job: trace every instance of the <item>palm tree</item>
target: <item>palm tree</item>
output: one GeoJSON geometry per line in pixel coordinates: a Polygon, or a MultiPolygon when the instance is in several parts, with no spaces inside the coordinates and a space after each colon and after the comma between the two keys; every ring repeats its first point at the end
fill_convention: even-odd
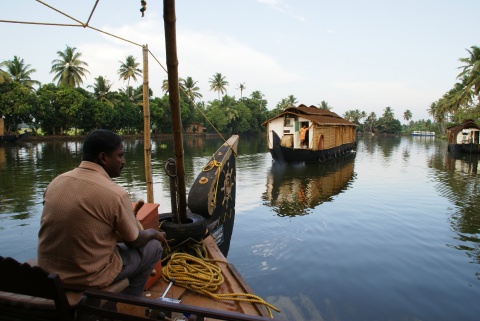
{"type": "Polygon", "coordinates": [[[2,66],[6,66],[6,71],[2,72],[3,76],[3,83],[7,79],[20,83],[33,90],[33,85],[37,85],[40,86],[40,82],[36,80],[32,80],[30,76],[33,73],[37,70],[29,67],[32,66],[24,63],[24,60],[16,56],[15,55],[13,60],[7,61],[2,62],[2,66]],[[4,73],[8,73],[7,77],[4,73]]]}
{"type": "Polygon", "coordinates": [[[195,101],[195,98],[200,98],[203,96],[198,92],[200,89],[197,85],[196,87],[197,81],[192,80],[192,77],[188,77],[185,79],[180,78],[180,86],[188,98],[193,102],[195,101]]]}
{"type": "Polygon", "coordinates": [[[286,100],[286,104],[285,108],[294,107],[295,107],[295,106],[298,102],[295,96],[293,95],[289,95],[286,100]]]}
{"type": "Polygon", "coordinates": [[[95,81],[94,85],[87,86],[94,89],[94,97],[99,100],[105,102],[110,106],[112,107],[114,106],[114,102],[112,101],[111,94],[110,90],[111,90],[112,85],[109,80],[102,76],[98,76],[95,80],[95,81]]]}
{"type": "Polygon", "coordinates": [[[242,100],[243,96],[243,91],[246,89],[245,84],[246,83],[239,83],[238,86],[237,90],[238,89],[239,89],[241,93],[241,97],[240,97],[242,100]]]}
{"type": "Polygon", "coordinates": [[[387,120],[393,120],[394,118],[393,109],[390,107],[386,107],[384,110],[384,112],[383,117],[387,120]]]}
{"type": "Polygon", "coordinates": [[[369,128],[369,132],[372,133],[376,122],[377,121],[377,117],[375,112],[371,112],[368,116],[365,123],[367,124],[369,128]]]}
{"type": "Polygon", "coordinates": [[[137,79],[137,76],[141,76],[142,74],[142,70],[138,68],[140,64],[136,62],[136,58],[133,57],[133,55],[129,55],[128,57],[127,55],[125,62],[119,61],[120,65],[118,72],[120,79],[126,80],[127,82],[127,88],[129,85],[130,79],[133,79],[136,83],[137,79]]]}
{"type": "Polygon", "coordinates": [[[408,122],[412,117],[412,113],[411,111],[407,109],[404,113],[403,118],[408,122]]]}
{"type": "Polygon", "coordinates": [[[52,67],[50,73],[55,73],[54,81],[58,80],[58,85],[65,85],[71,87],[79,87],[83,82],[82,78],[87,76],[85,74],[90,72],[84,67],[89,65],[85,62],[80,60],[81,54],[80,52],[76,52],[76,47],[69,47],[68,44],[66,48],[63,52],[58,50],[57,53],[60,57],[60,59],[56,59],[52,61],[52,67]]]}
{"type": "Polygon", "coordinates": [[[162,83],[162,89],[166,94],[169,90],[169,84],[168,79],[164,79],[162,83]]]}
{"type": "Polygon", "coordinates": [[[211,84],[210,89],[210,91],[214,91],[218,92],[219,98],[220,101],[220,94],[222,94],[222,95],[227,92],[226,87],[229,84],[227,80],[226,82],[224,75],[223,77],[221,73],[215,73],[212,78],[209,79],[209,83],[211,84]]]}
{"type": "Polygon", "coordinates": [[[333,108],[325,101],[321,101],[320,105],[319,103],[319,108],[325,110],[330,110],[333,108]]]}
{"type": "Polygon", "coordinates": [[[464,69],[457,77],[462,79],[465,75],[466,76],[465,80],[465,84],[468,89],[473,89],[473,94],[478,95],[480,91],[480,47],[476,46],[472,46],[470,50],[466,50],[469,52],[470,56],[466,58],[461,58],[458,60],[466,65],[459,67],[464,69]]]}
{"type": "Polygon", "coordinates": [[[358,125],[360,124],[360,120],[366,117],[366,112],[357,109],[355,110],[350,110],[346,112],[345,111],[344,117],[345,119],[358,125]]]}
{"type": "Polygon", "coordinates": [[[290,95],[286,98],[283,98],[277,105],[275,109],[276,111],[280,112],[287,108],[295,107],[295,104],[297,104],[297,100],[295,96],[294,95],[290,95]]]}

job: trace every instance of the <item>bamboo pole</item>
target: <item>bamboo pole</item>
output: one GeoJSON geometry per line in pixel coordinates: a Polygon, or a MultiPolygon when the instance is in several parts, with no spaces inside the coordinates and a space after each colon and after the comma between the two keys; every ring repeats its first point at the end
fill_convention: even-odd
{"type": "Polygon", "coordinates": [[[176,41],[176,27],[175,0],[164,0],[164,15],[165,37],[169,92],[169,99],[172,116],[172,121],[174,144],[176,166],[177,180],[178,206],[178,223],[187,223],[186,204],[185,172],[184,165],[184,156],[180,105],[178,67],[178,63],[176,41]]]}
{"type": "Polygon", "coordinates": [[[153,183],[151,169],[151,150],[150,127],[150,121],[149,98],[149,84],[148,61],[148,45],[144,45],[143,47],[143,100],[144,134],[144,152],[145,174],[146,181],[147,187],[147,203],[154,203],[153,190],[153,183]]]}

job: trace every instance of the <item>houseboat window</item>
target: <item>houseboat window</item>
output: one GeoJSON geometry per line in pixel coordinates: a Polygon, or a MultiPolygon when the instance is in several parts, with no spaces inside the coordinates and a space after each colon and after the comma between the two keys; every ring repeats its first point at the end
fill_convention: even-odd
{"type": "Polygon", "coordinates": [[[294,119],[292,118],[285,118],[284,126],[289,127],[293,127],[294,119]]]}

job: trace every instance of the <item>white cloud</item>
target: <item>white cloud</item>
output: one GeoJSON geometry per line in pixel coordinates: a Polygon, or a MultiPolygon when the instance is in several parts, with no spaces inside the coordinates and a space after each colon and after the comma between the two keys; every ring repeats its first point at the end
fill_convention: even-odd
{"type": "Polygon", "coordinates": [[[273,9],[277,11],[288,15],[302,22],[306,20],[306,18],[297,14],[293,13],[292,9],[291,11],[291,6],[281,1],[275,0],[257,0],[259,3],[267,5],[273,9]]]}
{"type": "MultiPolygon", "coordinates": [[[[217,95],[209,90],[208,80],[217,72],[222,73],[229,82],[228,95],[240,95],[236,91],[238,83],[244,82],[247,88],[246,96],[253,90],[263,91],[280,84],[295,81],[302,78],[299,74],[286,70],[273,58],[242,43],[233,37],[229,36],[209,34],[185,29],[177,29],[177,41],[179,68],[179,76],[184,78],[190,76],[197,81],[205,100],[217,99],[217,95]]],[[[124,88],[125,84],[116,78],[117,72],[120,65],[119,61],[124,61],[125,57],[130,54],[137,58],[137,62],[142,62],[142,48],[108,36],[103,36],[105,41],[84,43],[77,46],[83,54],[83,59],[89,63],[90,76],[86,85],[94,83],[94,78],[100,75],[105,76],[114,83],[113,89],[124,88]]],[[[118,28],[104,27],[106,31],[140,44],[148,44],[150,50],[166,69],[163,31],[159,36],[159,30],[163,30],[163,25],[155,21],[147,21],[134,25],[125,25],[118,28]]],[[[153,58],[149,55],[149,76],[150,86],[157,97],[162,94],[160,90],[163,80],[167,78],[166,74],[153,58]]]]}

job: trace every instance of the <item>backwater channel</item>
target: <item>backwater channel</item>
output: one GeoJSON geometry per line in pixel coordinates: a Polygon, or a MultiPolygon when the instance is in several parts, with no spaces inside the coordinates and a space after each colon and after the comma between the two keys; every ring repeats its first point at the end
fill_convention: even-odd
{"type": "MultiPolygon", "coordinates": [[[[358,148],[355,155],[322,164],[276,166],[266,148],[265,138],[259,137],[240,137],[237,162],[236,220],[228,257],[256,293],[282,310],[278,317],[287,320],[348,320],[423,321],[480,320],[480,190],[479,157],[470,155],[460,158],[449,156],[445,140],[422,137],[396,137],[366,136],[358,138],[358,148]]],[[[0,255],[23,261],[36,256],[37,236],[42,208],[42,192],[54,177],[78,165],[81,157],[82,142],[50,141],[42,142],[28,141],[22,145],[0,145],[0,255]]],[[[132,200],[147,199],[144,178],[143,141],[127,139],[125,143],[127,164],[117,181],[130,193],[132,200]]],[[[168,178],[164,171],[165,162],[174,155],[172,138],[153,138],[152,161],[155,202],[160,204],[160,212],[170,212],[170,196],[168,178]]],[[[222,141],[218,138],[186,136],[185,141],[185,165],[187,190],[222,141]]]]}

